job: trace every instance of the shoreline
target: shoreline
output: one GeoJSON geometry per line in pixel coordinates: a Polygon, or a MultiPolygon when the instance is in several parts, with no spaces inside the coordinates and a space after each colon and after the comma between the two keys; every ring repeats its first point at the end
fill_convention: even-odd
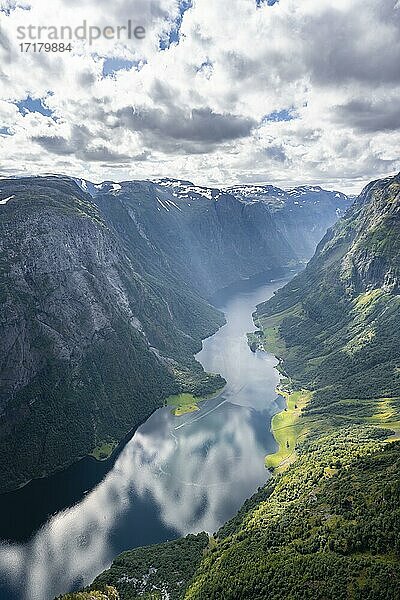
{"type": "Polygon", "coordinates": [[[273,355],[277,361],[276,369],[280,376],[280,381],[275,390],[277,394],[285,400],[285,406],[271,417],[270,430],[277,445],[276,451],[268,454],[264,458],[265,467],[272,473],[281,473],[296,460],[296,445],[298,440],[307,433],[307,427],[305,422],[299,421],[303,410],[311,400],[313,393],[306,389],[294,390],[290,379],[287,375],[284,366],[284,345],[279,335],[278,329],[279,323],[274,316],[269,317],[269,323],[267,327],[261,325],[257,320],[257,309],[253,315],[253,320],[256,330],[247,334],[247,343],[252,352],[259,350],[273,355]]]}
{"type": "Polygon", "coordinates": [[[107,458],[101,459],[96,458],[93,454],[89,453],[85,454],[62,465],[47,473],[31,478],[12,488],[0,492],[0,497],[18,492],[30,484],[36,482],[50,478],[70,469],[87,459],[99,464],[104,464],[113,461],[115,462],[119,455],[138,429],[158,410],[164,407],[161,405],[156,408],[142,421],[128,431],[116,445],[112,452],[107,458]]]}
{"type": "Polygon", "coordinates": [[[278,446],[276,451],[265,456],[265,466],[272,472],[282,472],[297,458],[296,445],[298,440],[307,433],[306,423],[299,421],[303,410],[311,400],[312,392],[304,389],[295,391],[283,389],[279,384],[276,389],[276,393],[285,399],[286,406],[279,412],[272,416],[270,429],[278,446]]]}
{"type": "Polygon", "coordinates": [[[226,382],[222,387],[208,395],[204,396],[195,396],[188,393],[184,393],[168,397],[165,401],[165,407],[172,407],[171,414],[176,417],[195,412],[201,410],[197,403],[201,403],[218,398],[222,394],[228,384],[226,382]]]}
{"type": "MultiPolygon", "coordinates": [[[[86,459],[94,461],[100,464],[105,464],[110,462],[110,469],[112,467],[125,446],[131,439],[137,430],[141,426],[158,410],[165,407],[167,398],[164,398],[159,406],[151,410],[149,414],[136,425],[128,430],[120,439],[115,441],[115,446],[109,455],[103,458],[98,458],[93,454],[97,447],[93,448],[85,454],[74,458],[56,467],[50,471],[37,476],[32,477],[11,488],[0,491],[0,496],[4,496],[8,494],[16,493],[32,483],[38,481],[50,478],[77,465],[86,459]]],[[[223,323],[217,327],[215,331],[210,333],[201,339],[201,345],[207,339],[217,333],[226,323],[225,318],[223,323]]],[[[198,362],[196,358],[198,352],[192,356],[198,362]]],[[[220,393],[222,390],[218,390],[214,393],[220,393]]]]}

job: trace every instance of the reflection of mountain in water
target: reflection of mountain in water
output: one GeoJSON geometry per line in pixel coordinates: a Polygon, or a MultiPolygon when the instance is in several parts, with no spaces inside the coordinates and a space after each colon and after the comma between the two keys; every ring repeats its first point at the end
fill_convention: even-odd
{"type": "Polygon", "coordinates": [[[278,378],[274,367],[276,359],[261,353],[252,354],[246,344],[245,332],[252,328],[251,313],[259,299],[271,294],[278,284],[269,284],[246,295],[237,295],[225,308],[228,324],[205,342],[199,358],[207,369],[221,372],[229,381],[221,396],[203,404],[200,411],[177,418],[173,417],[168,409],[160,409],[137,431],[103,481],[74,506],[55,515],[25,544],[3,545],[0,549],[0,569],[12,584],[3,597],[36,600],[49,598],[76,585],[90,582],[121,550],[203,530],[213,532],[235,512],[241,504],[267,477],[262,457],[274,445],[268,426],[270,416],[278,409],[275,388],[278,378]]]}

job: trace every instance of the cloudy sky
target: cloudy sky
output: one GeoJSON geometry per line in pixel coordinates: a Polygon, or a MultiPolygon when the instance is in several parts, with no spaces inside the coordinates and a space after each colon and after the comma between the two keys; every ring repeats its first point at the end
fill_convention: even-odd
{"type": "Polygon", "coordinates": [[[7,0],[0,3],[0,175],[53,172],[67,173],[96,181],[168,176],[189,179],[199,184],[270,183],[286,187],[306,182],[357,193],[366,181],[400,170],[400,2],[391,0],[51,0],[7,0]],[[89,40],[72,39],[72,52],[21,52],[21,26],[78,27],[85,19],[88,26],[125,26],[129,20],[146,28],[145,39],[102,39],[89,44],[89,40]]]}

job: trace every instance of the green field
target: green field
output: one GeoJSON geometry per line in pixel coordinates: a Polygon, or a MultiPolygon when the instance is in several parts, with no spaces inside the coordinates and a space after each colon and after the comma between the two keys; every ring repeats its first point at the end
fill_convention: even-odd
{"type": "Polygon", "coordinates": [[[97,446],[89,455],[100,461],[107,460],[112,454],[116,448],[118,443],[114,441],[112,442],[105,442],[97,446]]]}
{"type": "Polygon", "coordinates": [[[214,398],[218,396],[224,388],[221,388],[212,394],[204,396],[195,396],[189,393],[183,393],[176,395],[171,396],[166,399],[166,405],[174,407],[171,412],[175,416],[179,416],[200,410],[198,404],[200,402],[214,398]]]}
{"type": "Polygon", "coordinates": [[[286,399],[286,407],[282,412],[278,413],[272,418],[271,429],[275,439],[279,446],[278,450],[273,454],[267,455],[265,459],[265,464],[267,468],[271,468],[279,472],[284,470],[295,460],[296,456],[295,448],[298,439],[306,433],[306,423],[299,419],[303,408],[309,403],[312,393],[306,390],[291,392],[278,389],[277,392],[286,399]]]}
{"type": "Polygon", "coordinates": [[[184,414],[194,412],[200,409],[197,404],[200,398],[196,398],[192,394],[186,393],[171,396],[166,399],[166,405],[173,406],[172,414],[176,416],[180,416],[184,414]]]}

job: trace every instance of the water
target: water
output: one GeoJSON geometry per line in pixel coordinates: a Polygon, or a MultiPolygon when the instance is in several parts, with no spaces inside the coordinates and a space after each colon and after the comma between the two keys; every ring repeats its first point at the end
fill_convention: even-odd
{"type": "Polygon", "coordinates": [[[108,567],[114,557],[124,550],[200,531],[215,532],[268,477],[263,457],[276,448],[270,429],[271,416],[282,408],[282,400],[274,393],[278,378],[275,357],[261,352],[251,353],[246,341],[246,332],[254,329],[251,315],[258,303],[270,297],[286,280],[263,284],[245,283],[212,299],[226,314],[227,324],[204,343],[198,358],[206,370],[221,373],[229,383],[218,398],[202,403],[200,411],[179,417],[172,416],[168,408],[159,409],[139,428],[112,465],[87,458],[52,477],[32,482],[20,490],[0,497],[0,537],[0,600],[52,600],[55,595],[76,589],[91,582],[98,573],[108,567]]]}

